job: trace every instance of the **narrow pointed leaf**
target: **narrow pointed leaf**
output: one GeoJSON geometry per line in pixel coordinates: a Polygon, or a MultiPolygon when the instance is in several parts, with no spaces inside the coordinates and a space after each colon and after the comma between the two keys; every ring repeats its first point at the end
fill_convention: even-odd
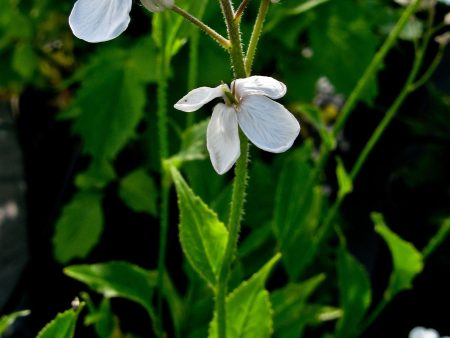
{"type": "Polygon", "coordinates": [[[222,261],[225,250],[228,234],[226,227],[218,218],[216,214],[198,197],[193,192],[182,177],[175,167],[171,167],[171,173],[176,188],[180,213],[180,237],[182,248],[192,267],[209,283],[213,286],[215,284],[219,268],[222,261]]]}
{"type": "Polygon", "coordinates": [[[386,242],[391,252],[393,263],[393,270],[391,274],[389,285],[385,293],[385,298],[390,299],[400,292],[411,288],[413,280],[423,269],[424,264],[422,255],[412,244],[402,239],[388,228],[382,215],[377,213],[372,213],[372,219],[375,224],[375,230],[386,242]]]}
{"type": "Polygon", "coordinates": [[[31,313],[30,312],[29,310],[21,310],[23,311],[19,311],[0,317],[0,337],[2,337],[2,336],[5,332],[17,319],[21,317],[27,316],[31,313]]]}
{"type": "MultiPolygon", "coordinates": [[[[272,310],[269,293],[264,287],[265,282],[270,272],[281,257],[278,253],[256,273],[250,279],[245,281],[228,296],[226,302],[226,312],[227,316],[226,320],[227,332],[228,337],[253,338],[263,338],[270,337],[273,331],[272,310]]],[[[218,338],[217,317],[216,313],[210,325],[209,338],[218,338]]]]}
{"type": "Polygon", "coordinates": [[[78,316],[84,305],[82,302],[77,309],[69,309],[64,312],[59,314],[50,322],[38,333],[37,338],[73,338],[75,333],[75,329],[78,316]]]}
{"type": "Polygon", "coordinates": [[[352,192],[353,188],[353,184],[352,180],[350,176],[347,172],[341,159],[337,158],[336,176],[338,181],[339,189],[338,193],[339,197],[343,197],[348,194],[352,192]]]}

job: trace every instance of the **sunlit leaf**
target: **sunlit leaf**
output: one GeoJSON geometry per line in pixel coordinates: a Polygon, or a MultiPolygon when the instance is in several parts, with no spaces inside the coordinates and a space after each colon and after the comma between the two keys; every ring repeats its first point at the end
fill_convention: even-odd
{"type": "Polygon", "coordinates": [[[156,217],[157,213],[157,197],[158,195],[156,186],[153,179],[148,175],[144,169],[138,169],[125,176],[127,177],[122,178],[119,184],[119,195],[128,207],[136,212],[145,212],[156,217]]]}
{"type": "Polygon", "coordinates": [[[336,173],[339,189],[338,194],[341,198],[348,194],[352,192],[353,188],[353,184],[352,180],[350,176],[346,170],[342,161],[340,158],[337,158],[337,162],[336,173]]]}
{"type": "Polygon", "coordinates": [[[349,338],[356,336],[358,333],[358,327],[371,303],[371,290],[370,281],[366,271],[362,265],[343,247],[338,252],[337,266],[340,295],[340,301],[343,313],[342,318],[338,321],[335,335],[336,337],[349,338]]]}
{"type": "Polygon", "coordinates": [[[75,333],[75,329],[78,316],[84,305],[82,302],[77,309],[69,309],[62,313],[60,313],[50,322],[38,333],[37,338],[73,338],[75,333]]]}
{"type": "MultiPolygon", "coordinates": [[[[272,310],[268,291],[264,287],[265,282],[274,265],[279,261],[281,255],[277,254],[256,273],[249,280],[245,281],[228,296],[226,302],[226,323],[227,335],[230,337],[253,338],[263,338],[270,337],[273,331],[272,310]]],[[[218,338],[217,316],[216,313],[210,325],[209,338],[218,338]]]]}
{"type": "Polygon", "coordinates": [[[171,166],[171,173],[176,188],[180,213],[180,237],[182,248],[192,267],[208,282],[214,286],[216,279],[223,257],[228,236],[227,230],[224,224],[219,220],[217,216],[200,198],[196,196],[176,169],[171,166]]]}
{"type": "Polygon", "coordinates": [[[388,228],[385,223],[383,216],[378,213],[372,213],[372,219],[375,224],[375,229],[378,234],[381,235],[386,242],[391,252],[393,263],[393,270],[391,274],[389,285],[385,293],[385,298],[390,299],[394,297],[398,293],[404,290],[412,288],[412,284],[413,280],[418,274],[422,272],[424,264],[422,255],[412,244],[402,239],[388,228]]]}
{"type": "Polygon", "coordinates": [[[52,240],[55,258],[62,263],[66,263],[75,258],[82,258],[86,257],[98,242],[102,233],[104,221],[101,205],[102,195],[99,193],[91,191],[85,191],[77,193],[70,202],[63,208],[62,213],[55,227],[55,232],[52,240]]]}
{"type": "Polygon", "coordinates": [[[93,290],[109,298],[114,297],[118,297],[128,299],[141,305],[147,310],[149,314],[153,313],[152,297],[154,288],[157,282],[156,272],[146,270],[127,262],[118,261],[99,264],[85,265],[76,265],[70,266],[64,269],[64,273],[72,278],[84,283],[93,290]]]}
{"type": "Polygon", "coordinates": [[[30,312],[29,310],[21,310],[23,311],[19,311],[0,317],[0,337],[2,337],[2,336],[5,332],[18,318],[27,316],[31,313],[30,312]]]}

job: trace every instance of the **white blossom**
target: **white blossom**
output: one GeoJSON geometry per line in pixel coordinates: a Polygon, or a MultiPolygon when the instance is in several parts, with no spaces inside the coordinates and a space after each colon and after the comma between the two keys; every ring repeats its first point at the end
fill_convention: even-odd
{"type": "MultiPolygon", "coordinates": [[[[125,31],[129,24],[130,20],[130,13],[132,5],[132,0],[77,0],[74,5],[69,18],[69,24],[75,36],[88,42],[101,42],[111,40],[115,38],[125,31]]],[[[141,0],[141,2],[150,12],[158,12],[167,8],[171,8],[174,4],[174,0],[141,0]]]]}
{"type": "Polygon", "coordinates": [[[448,337],[440,337],[439,333],[435,330],[433,329],[429,329],[422,327],[419,326],[412,329],[409,334],[409,338],[450,338],[448,337]]]}
{"type": "Polygon", "coordinates": [[[296,118],[282,105],[272,100],[283,97],[286,92],[286,85],[270,77],[260,76],[253,76],[248,78],[234,80],[231,84],[231,90],[225,83],[215,88],[201,87],[193,90],[176,103],[174,107],[185,112],[192,112],[197,110],[207,103],[216,98],[222,97],[226,103],[219,103],[214,107],[212,116],[207,129],[207,147],[213,166],[217,173],[222,174],[228,171],[240,156],[239,127],[251,142],[261,149],[275,153],[283,152],[290,148],[300,132],[300,125],[296,118]]]}

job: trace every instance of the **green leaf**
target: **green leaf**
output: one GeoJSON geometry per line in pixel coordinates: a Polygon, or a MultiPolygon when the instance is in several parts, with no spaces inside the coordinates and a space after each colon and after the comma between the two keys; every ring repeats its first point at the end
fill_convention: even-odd
{"type": "MultiPolygon", "coordinates": [[[[372,24],[369,19],[370,5],[365,2],[341,1],[330,1],[316,9],[317,16],[314,22],[309,28],[309,36],[314,54],[311,60],[311,68],[320,69],[321,75],[327,77],[336,88],[337,92],[349,95],[374,56],[378,46],[378,37],[374,34],[372,24]]],[[[362,99],[368,103],[377,95],[377,84],[374,78],[364,92],[362,99]]]]}
{"type": "Polygon", "coordinates": [[[65,206],[55,228],[55,232],[52,240],[55,258],[61,263],[66,263],[75,258],[85,258],[95,246],[99,240],[103,230],[104,220],[101,206],[102,194],[91,191],[84,191],[76,194],[73,198],[70,203],[65,206]]]}
{"type": "Polygon", "coordinates": [[[312,260],[317,252],[317,229],[319,225],[323,214],[322,209],[323,196],[320,188],[314,188],[315,183],[311,181],[314,174],[309,162],[312,149],[312,145],[309,143],[300,150],[293,152],[282,168],[276,193],[274,216],[274,229],[277,239],[280,244],[280,249],[283,255],[283,262],[292,281],[295,280],[312,260]]]}
{"type": "Polygon", "coordinates": [[[209,120],[204,120],[192,126],[183,132],[181,136],[181,147],[179,152],[171,158],[171,159],[177,167],[180,167],[183,163],[196,160],[202,160],[207,157],[206,150],[206,131],[209,120]]]}
{"type": "Polygon", "coordinates": [[[339,187],[338,195],[341,199],[342,198],[346,195],[352,192],[353,188],[353,184],[352,180],[350,176],[346,170],[342,161],[339,157],[337,160],[336,174],[339,187]]]}
{"type": "Polygon", "coordinates": [[[78,316],[84,305],[82,302],[77,309],[69,309],[62,313],[60,313],[50,322],[38,333],[37,338],[70,338],[74,337],[75,329],[78,316]]]}
{"type": "Polygon", "coordinates": [[[32,77],[38,66],[38,62],[39,60],[32,46],[28,43],[26,44],[19,44],[14,50],[12,65],[13,69],[21,76],[26,79],[30,79],[32,77]]]}
{"type": "Polygon", "coordinates": [[[104,161],[99,162],[94,160],[85,172],[78,174],[75,179],[75,183],[78,188],[83,190],[90,189],[97,189],[99,190],[105,188],[110,182],[116,178],[116,174],[114,169],[110,162],[104,161]]]}
{"type": "Polygon", "coordinates": [[[141,168],[130,173],[125,177],[121,179],[119,186],[119,195],[126,205],[135,212],[146,212],[153,216],[157,216],[157,202],[158,192],[155,184],[152,178],[146,173],[145,169],[141,168]]]}
{"type": "Polygon", "coordinates": [[[146,270],[130,263],[121,261],[114,261],[106,263],[89,265],[75,265],[64,268],[64,273],[70,277],[84,283],[93,290],[109,298],[116,297],[124,298],[135,302],[143,306],[152,317],[153,311],[152,301],[153,291],[157,282],[156,272],[146,270]]]}
{"type": "Polygon", "coordinates": [[[320,274],[300,283],[291,283],[281,289],[275,290],[271,295],[271,299],[274,311],[274,327],[276,335],[285,336],[291,335],[292,336],[298,337],[308,323],[314,319],[314,316],[307,316],[308,312],[308,308],[306,303],[310,297],[325,279],[325,274],[320,274]]]}
{"type": "Polygon", "coordinates": [[[222,261],[228,236],[227,230],[224,224],[220,221],[215,213],[198,197],[193,192],[189,187],[178,171],[172,165],[171,170],[172,177],[176,188],[180,213],[180,237],[182,248],[192,267],[209,283],[213,286],[216,284],[216,280],[222,261]]]}
{"type": "Polygon", "coordinates": [[[134,135],[138,123],[144,115],[144,110],[147,100],[146,85],[153,80],[154,69],[149,69],[149,65],[153,65],[154,57],[152,45],[148,45],[147,40],[140,40],[135,47],[126,49],[112,48],[99,49],[99,53],[94,56],[86,67],[81,69],[74,77],[83,81],[72,104],[63,115],[70,116],[76,116],[74,127],[75,132],[80,135],[84,142],[84,151],[99,160],[112,160],[134,135]],[[149,46],[145,59],[142,54],[142,46],[149,46]]]}
{"type": "Polygon", "coordinates": [[[362,265],[343,247],[338,252],[337,266],[340,295],[340,301],[343,312],[342,318],[338,321],[336,330],[335,337],[349,338],[357,336],[359,326],[367,310],[371,303],[371,290],[370,281],[366,271],[362,265]]]}
{"type": "Polygon", "coordinates": [[[27,316],[31,313],[30,312],[29,310],[21,310],[23,311],[19,311],[0,317],[0,338],[2,337],[5,332],[18,318],[27,316]]]}
{"type": "MultiPolygon", "coordinates": [[[[228,296],[226,302],[226,320],[227,334],[229,337],[252,338],[261,338],[270,337],[273,331],[272,310],[268,291],[263,287],[271,270],[281,257],[278,253],[256,273],[248,280],[244,282],[231,293],[228,296]]],[[[217,317],[216,313],[210,325],[209,338],[218,338],[217,317]]]]}
{"type": "Polygon", "coordinates": [[[122,337],[118,318],[112,313],[110,298],[103,297],[98,307],[93,303],[90,297],[87,293],[82,293],[82,297],[86,304],[89,311],[89,314],[85,316],[84,324],[87,326],[94,325],[95,331],[99,338],[109,338],[122,337]]]}
{"type": "Polygon", "coordinates": [[[391,252],[393,263],[393,270],[391,274],[389,285],[385,293],[385,299],[391,299],[399,292],[412,288],[412,281],[423,269],[424,264],[422,255],[412,244],[402,239],[388,228],[385,223],[383,216],[378,213],[372,213],[371,217],[375,225],[375,229],[378,234],[381,235],[386,242],[391,252]]]}

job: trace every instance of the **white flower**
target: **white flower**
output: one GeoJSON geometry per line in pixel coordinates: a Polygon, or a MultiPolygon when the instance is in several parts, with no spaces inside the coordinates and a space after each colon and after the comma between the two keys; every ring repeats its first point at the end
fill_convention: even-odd
{"type": "MultiPolygon", "coordinates": [[[[435,6],[437,0],[421,0],[420,9],[426,9],[435,6]]],[[[400,5],[405,6],[409,5],[411,2],[411,0],[393,0],[400,5]]]]}
{"type": "Polygon", "coordinates": [[[254,76],[247,78],[234,80],[231,85],[232,91],[224,84],[214,88],[202,87],[195,89],[190,92],[175,104],[174,108],[187,112],[194,112],[215,98],[222,97],[226,103],[219,103],[214,107],[212,116],[207,129],[207,147],[214,169],[220,174],[227,172],[240,156],[240,146],[238,126],[253,144],[264,150],[275,153],[283,152],[290,148],[300,131],[300,125],[294,116],[280,104],[272,100],[280,98],[286,94],[286,85],[270,77],[260,76],[254,76]]]}
{"type": "MultiPolygon", "coordinates": [[[[438,332],[436,330],[432,329],[427,329],[423,327],[416,327],[412,329],[409,334],[409,338],[439,338],[440,336],[438,332]]],[[[443,338],[449,338],[447,337],[440,337],[443,338]]]]}
{"type": "MultiPolygon", "coordinates": [[[[131,12],[132,0],[78,0],[76,1],[69,17],[69,24],[75,36],[88,42],[101,42],[111,40],[115,38],[125,31],[130,21],[129,13],[131,12]]],[[[170,8],[174,5],[174,0],[141,0],[142,4],[150,11],[155,12],[170,8]]]]}

